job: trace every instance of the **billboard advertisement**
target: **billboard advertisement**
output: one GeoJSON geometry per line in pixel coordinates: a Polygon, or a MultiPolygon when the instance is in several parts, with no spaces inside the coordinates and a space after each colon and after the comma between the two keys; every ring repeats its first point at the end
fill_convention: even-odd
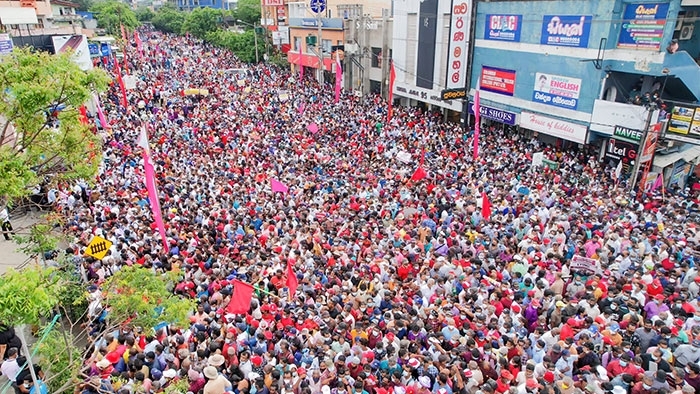
{"type": "Polygon", "coordinates": [[[0,36],[0,56],[2,55],[6,55],[11,53],[13,49],[13,43],[11,38],[9,34],[5,33],[1,33],[0,36]]]}
{"type": "Polygon", "coordinates": [[[466,80],[467,58],[470,29],[471,1],[457,0],[453,0],[452,5],[452,11],[450,19],[450,30],[447,66],[447,70],[446,89],[451,89],[464,88],[466,80]]]}
{"type": "Polygon", "coordinates": [[[490,14],[486,16],[484,39],[493,40],[517,42],[520,42],[520,36],[522,24],[522,15],[496,15],[490,14]]]}
{"type": "Polygon", "coordinates": [[[573,47],[587,48],[591,27],[592,16],[580,15],[545,15],[543,18],[541,38],[541,44],[546,45],[564,46],[573,47]]]}
{"type": "Polygon", "coordinates": [[[587,127],[582,125],[527,112],[521,112],[520,121],[520,126],[530,130],[539,132],[566,140],[575,142],[580,144],[584,144],[587,136],[587,127]]]}
{"type": "Polygon", "coordinates": [[[667,130],[669,132],[680,134],[688,134],[694,117],[695,109],[690,107],[674,106],[671,112],[671,116],[669,122],[667,130]]]}
{"type": "Polygon", "coordinates": [[[73,53],[73,61],[83,70],[89,70],[93,68],[87,37],[84,35],[68,35],[64,36],[53,36],[52,40],[54,47],[55,53],[64,53],[70,51],[73,53]]]}
{"type": "Polygon", "coordinates": [[[506,95],[510,96],[514,96],[516,72],[517,71],[487,66],[482,66],[482,70],[480,78],[480,89],[483,90],[506,95]]]}
{"type": "Polygon", "coordinates": [[[653,50],[657,51],[660,49],[669,8],[669,3],[634,3],[627,4],[623,16],[623,20],[617,46],[617,48],[647,50],[653,50]]]}
{"type": "Polygon", "coordinates": [[[541,103],[567,109],[576,110],[580,93],[581,85],[581,79],[542,73],[536,73],[535,78],[535,83],[532,100],[541,103]]]}

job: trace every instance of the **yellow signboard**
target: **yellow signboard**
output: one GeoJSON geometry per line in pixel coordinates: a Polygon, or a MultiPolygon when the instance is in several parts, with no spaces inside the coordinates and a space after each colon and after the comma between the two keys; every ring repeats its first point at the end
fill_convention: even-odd
{"type": "Polygon", "coordinates": [[[99,236],[95,236],[85,250],[85,254],[95,258],[99,260],[103,259],[109,250],[112,245],[112,242],[103,238],[99,236]]]}

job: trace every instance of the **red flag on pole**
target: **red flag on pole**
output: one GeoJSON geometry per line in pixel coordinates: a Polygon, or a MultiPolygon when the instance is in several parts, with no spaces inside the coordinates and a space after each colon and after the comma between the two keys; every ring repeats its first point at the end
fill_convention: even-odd
{"type": "Polygon", "coordinates": [[[225,312],[231,314],[244,314],[248,312],[250,308],[254,289],[254,287],[247,283],[235,279],[232,281],[233,289],[230,301],[225,309],[225,312]]]}
{"type": "Polygon", "coordinates": [[[390,122],[393,114],[393,93],[396,76],[395,71],[393,60],[390,60],[390,72],[389,83],[388,100],[387,123],[390,122]]]}
{"type": "Polygon", "coordinates": [[[295,294],[298,287],[298,279],[293,269],[291,261],[288,261],[287,266],[287,276],[286,285],[289,290],[289,297],[292,298],[295,294]]]}
{"type": "Polygon", "coordinates": [[[147,188],[148,196],[151,207],[153,217],[159,232],[164,249],[167,253],[169,249],[165,227],[162,216],[156,182],[155,168],[150,153],[150,148],[146,129],[142,126],[139,138],[136,145],[142,148],[142,155],[144,162],[145,183],[147,188]]]}
{"type": "Polygon", "coordinates": [[[419,181],[425,178],[427,175],[426,171],[421,167],[418,167],[414,173],[411,178],[412,181],[419,181]]]}
{"type": "Polygon", "coordinates": [[[336,75],[335,88],[335,97],[334,102],[337,103],[339,102],[342,86],[343,78],[343,74],[342,65],[340,61],[339,52],[340,51],[336,50],[335,58],[336,70],[335,77],[336,75]]]}
{"type": "Polygon", "coordinates": [[[482,218],[486,220],[490,218],[491,214],[491,204],[485,192],[482,192],[482,208],[481,212],[482,214],[482,218]]]}
{"type": "Polygon", "coordinates": [[[300,83],[303,79],[304,75],[303,56],[302,51],[300,46],[299,53],[299,65],[300,73],[299,75],[300,83]]]}
{"type": "Polygon", "coordinates": [[[121,98],[121,102],[122,106],[126,108],[128,105],[127,95],[124,83],[120,73],[118,75],[117,73],[117,78],[122,96],[121,98]]]}
{"type": "Polygon", "coordinates": [[[121,31],[121,35],[124,42],[126,43],[127,39],[126,30],[123,24],[120,25],[121,31]]]}

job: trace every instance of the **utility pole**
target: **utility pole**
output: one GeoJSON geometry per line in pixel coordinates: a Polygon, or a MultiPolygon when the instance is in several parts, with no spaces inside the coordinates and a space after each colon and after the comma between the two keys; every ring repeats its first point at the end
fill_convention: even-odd
{"type": "Polygon", "coordinates": [[[388,97],[387,90],[387,74],[389,58],[389,45],[388,38],[389,34],[388,23],[388,15],[390,10],[386,9],[382,9],[382,41],[381,76],[381,85],[380,87],[381,97],[385,99],[388,97]]]}
{"type": "Polygon", "coordinates": [[[323,52],[322,29],[322,12],[317,12],[317,31],[318,37],[317,44],[318,56],[319,60],[318,79],[319,84],[323,85],[324,81],[324,73],[323,52]]]}

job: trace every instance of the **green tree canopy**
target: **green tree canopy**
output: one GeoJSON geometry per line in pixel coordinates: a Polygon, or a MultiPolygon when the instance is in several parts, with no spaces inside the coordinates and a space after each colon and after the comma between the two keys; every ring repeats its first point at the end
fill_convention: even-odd
{"type": "Polygon", "coordinates": [[[98,23],[98,27],[103,28],[110,34],[116,35],[120,34],[120,25],[124,25],[128,30],[132,30],[139,26],[139,22],[134,11],[130,9],[126,3],[120,2],[113,0],[107,0],[94,3],[90,10],[94,13],[98,23]]]}
{"type": "MultiPolygon", "coordinates": [[[[208,34],[207,33],[206,39],[213,44],[230,50],[242,61],[249,63],[255,62],[255,34],[253,30],[248,30],[243,33],[238,33],[230,31],[219,30],[208,34]]],[[[262,46],[258,49],[262,52],[262,46]]]]}
{"type": "Polygon", "coordinates": [[[139,7],[135,12],[135,14],[139,22],[147,22],[152,20],[155,15],[155,14],[150,8],[146,7],[139,7]]]}
{"type": "Polygon", "coordinates": [[[247,23],[252,25],[259,24],[261,19],[261,2],[258,0],[239,0],[236,7],[234,11],[234,15],[235,19],[239,19],[247,23]]]}
{"type": "Polygon", "coordinates": [[[160,8],[151,21],[155,28],[167,33],[180,34],[182,33],[186,17],[185,13],[180,11],[169,5],[167,5],[160,8]]]}
{"type": "Polygon", "coordinates": [[[27,195],[32,187],[45,177],[49,177],[56,181],[74,179],[92,179],[97,169],[101,155],[100,142],[88,127],[80,122],[79,108],[91,98],[94,93],[104,91],[111,79],[104,71],[97,69],[83,71],[73,61],[70,54],[51,55],[43,52],[35,53],[25,49],[15,49],[13,53],[0,59],[0,118],[0,203],[27,195]]]}
{"type": "Polygon", "coordinates": [[[217,30],[222,22],[223,15],[221,10],[217,10],[212,8],[198,8],[186,14],[186,18],[182,28],[184,33],[188,32],[194,36],[202,39],[206,37],[206,34],[217,30]]]}

